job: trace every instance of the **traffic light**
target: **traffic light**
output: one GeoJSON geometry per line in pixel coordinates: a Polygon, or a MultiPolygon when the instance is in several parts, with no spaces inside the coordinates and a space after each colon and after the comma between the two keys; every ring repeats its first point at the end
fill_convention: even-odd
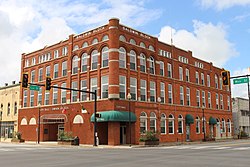
{"type": "Polygon", "coordinates": [[[224,86],[229,85],[230,81],[229,71],[223,71],[221,72],[222,78],[222,83],[224,86]]]}
{"type": "Polygon", "coordinates": [[[46,77],[45,89],[48,90],[52,89],[51,88],[51,78],[50,77],[46,77]]]}
{"type": "Polygon", "coordinates": [[[26,74],[23,74],[22,79],[22,86],[23,88],[27,88],[28,86],[28,74],[24,73],[26,74]]]}

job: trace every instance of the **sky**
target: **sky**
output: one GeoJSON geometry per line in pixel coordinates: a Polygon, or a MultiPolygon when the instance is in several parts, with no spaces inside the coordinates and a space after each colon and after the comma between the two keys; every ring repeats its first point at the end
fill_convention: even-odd
{"type": "MultiPolygon", "coordinates": [[[[174,46],[193,52],[193,56],[206,61],[211,62],[216,66],[230,71],[231,76],[245,75],[250,73],[250,55],[248,52],[250,44],[250,0],[155,0],[52,0],[0,0],[0,87],[7,83],[20,80],[21,54],[31,52],[44,47],[44,46],[53,44],[65,39],[71,34],[77,34],[108,23],[108,20],[113,17],[119,18],[122,24],[156,37],[161,41],[170,44],[172,36],[174,46]]],[[[231,84],[232,88],[232,97],[242,97],[247,98],[247,84],[235,85],[231,84]]]]}

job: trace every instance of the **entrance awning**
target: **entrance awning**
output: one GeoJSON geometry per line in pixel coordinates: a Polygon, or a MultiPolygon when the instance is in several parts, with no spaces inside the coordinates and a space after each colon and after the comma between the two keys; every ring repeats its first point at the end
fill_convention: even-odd
{"type": "Polygon", "coordinates": [[[52,124],[59,123],[63,123],[67,122],[67,116],[64,114],[44,114],[46,115],[42,115],[40,120],[40,124],[52,124]]]}
{"type": "Polygon", "coordinates": [[[211,117],[209,119],[209,124],[212,125],[213,125],[217,124],[217,122],[215,118],[211,117]]]}
{"type": "Polygon", "coordinates": [[[192,115],[188,114],[185,116],[186,124],[193,124],[194,123],[194,119],[192,115]]]}
{"type": "MultiPolygon", "coordinates": [[[[129,112],[125,111],[120,111],[110,110],[112,111],[108,111],[96,112],[102,116],[100,118],[96,118],[97,122],[129,122],[129,112]]],[[[130,119],[131,117],[131,122],[136,122],[136,115],[132,112],[130,112],[131,116],[130,119]]],[[[94,114],[92,114],[91,118],[91,122],[94,122],[94,114]]]]}

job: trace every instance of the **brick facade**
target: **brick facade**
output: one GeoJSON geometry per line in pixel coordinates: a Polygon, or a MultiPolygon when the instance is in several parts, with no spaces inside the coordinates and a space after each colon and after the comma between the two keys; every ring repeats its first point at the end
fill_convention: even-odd
{"type": "MultiPolygon", "coordinates": [[[[72,88],[72,85],[76,84],[75,88],[81,90],[82,80],[86,80],[85,90],[90,91],[97,90],[98,97],[97,106],[97,111],[131,111],[135,114],[137,118],[136,122],[131,124],[131,140],[133,144],[138,144],[140,136],[140,117],[142,113],[146,115],[146,129],[150,130],[150,119],[151,121],[151,129],[155,129],[159,132],[164,129],[160,122],[164,125],[167,133],[159,134],[160,142],[186,141],[188,139],[186,133],[186,115],[189,114],[194,118],[194,123],[190,125],[190,141],[200,140],[203,138],[202,127],[202,117],[204,112],[206,123],[206,135],[211,134],[213,130],[213,137],[222,138],[232,137],[231,122],[232,120],[230,88],[222,87],[220,77],[222,69],[216,67],[212,64],[193,57],[191,51],[186,51],[171,45],[160,42],[157,38],[150,36],[138,31],[119,24],[119,20],[114,18],[109,20],[108,24],[87,32],[77,35],[70,35],[68,39],[51,46],[47,46],[40,50],[27,54],[22,54],[21,77],[23,73],[28,73],[31,80],[33,72],[34,83],[44,84],[46,72],[46,67],[50,66],[50,77],[52,77],[52,84],[60,86],[65,83],[67,88],[72,88]],[[174,116],[173,134],[169,134],[169,116],[174,116]],[[169,104],[169,85],[172,85],[172,102],[169,104]],[[140,80],[146,80],[145,95],[141,92],[143,88],[140,80]],[[217,125],[209,125],[210,116],[217,120],[217,125]],[[102,84],[102,76],[108,76],[108,85],[102,84]],[[67,65],[67,72],[64,77],[62,66],[65,61],[67,65]],[[178,120],[182,122],[182,133],[177,132],[178,126],[178,120]],[[196,117],[198,117],[199,130],[196,133],[196,117]],[[129,92],[132,94],[132,100],[128,100],[126,97],[129,92]],[[67,54],[63,56],[63,51],[66,46],[67,48],[67,54]],[[190,101],[188,102],[187,88],[189,88],[190,101]],[[180,71],[182,67],[183,72],[182,79],[180,79],[180,71]],[[196,83],[196,73],[198,73],[199,83],[196,83]],[[86,61],[82,61],[84,53],[86,53],[86,61]],[[209,105],[208,92],[211,96],[211,102],[209,105]],[[204,99],[205,108],[202,109],[201,105],[204,99]],[[171,72],[168,72],[168,64],[171,65],[171,72]],[[186,69],[189,69],[189,77],[186,76],[186,69]],[[145,57],[145,66],[143,66],[143,54],[145,57]],[[195,97],[198,89],[200,97],[195,97]],[[208,85],[208,74],[210,77],[210,85],[208,85]],[[215,82],[215,76],[217,76],[217,88],[215,82]],[[58,57],[54,57],[56,51],[58,53],[58,57]],[[108,60],[104,57],[108,52],[108,60]],[[109,64],[104,64],[106,59],[109,64]],[[105,47],[109,48],[105,53],[105,47]],[[105,90],[109,90],[107,96],[105,90]],[[196,99],[199,99],[199,107],[196,99]],[[182,94],[184,98],[182,104],[182,94]],[[202,98],[203,91],[205,96],[202,98]],[[201,78],[204,73],[204,79],[201,78]],[[93,78],[96,78],[96,84],[93,78]],[[145,72],[141,72],[145,68],[145,72]],[[120,80],[124,79],[124,83],[120,80]],[[216,93],[218,97],[216,101],[216,93]],[[161,101],[157,100],[161,97],[161,101]],[[58,63],[58,70],[56,67],[58,63]],[[181,92],[183,88],[183,95],[181,92]]],[[[46,91],[42,88],[42,96],[40,111],[42,116],[48,114],[62,114],[62,110],[66,107],[66,118],[64,118],[64,130],[72,132],[74,136],[79,136],[81,144],[93,144],[93,123],[89,120],[94,111],[94,103],[90,95],[85,95],[88,97],[82,97],[81,93],[73,94],[68,90],[66,94],[66,101],[61,101],[62,90],[58,89],[56,101],[53,95],[53,89],[50,90],[49,100],[45,101],[45,97],[46,91]],[[81,115],[84,123],[73,123],[76,115],[81,115]],[[87,113],[81,113],[82,105],[87,111],[87,113]]],[[[37,124],[29,125],[29,121],[32,117],[38,120],[38,92],[34,92],[34,97],[29,89],[24,93],[22,89],[20,96],[22,107],[19,111],[19,128],[26,140],[37,140],[37,136],[36,132],[37,124]],[[27,125],[20,124],[24,117],[27,121],[27,125]]],[[[129,126],[128,122],[104,122],[102,123],[97,123],[97,130],[100,144],[118,145],[120,144],[129,143],[129,126]],[[121,135],[123,126],[126,131],[121,135]]],[[[52,129],[47,133],[55,135],[57,132],[55,123],[53,128],[49,128],[47,124],[41,125],[41,140],[55,140],[54,137],[44,137],[44,129],[52,129]]],[[[106,81],[103,77],[103,83],[106,81]]]]}

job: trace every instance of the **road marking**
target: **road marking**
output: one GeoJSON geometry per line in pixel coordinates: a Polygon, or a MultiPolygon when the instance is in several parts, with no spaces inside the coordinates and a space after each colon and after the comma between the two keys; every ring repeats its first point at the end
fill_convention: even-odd
{"type": "Polygon", "coordinates": [[[236,148],[233,148],[233,150],[246,150],[250,149],[250,147],[240,147],[236,148]]]}

